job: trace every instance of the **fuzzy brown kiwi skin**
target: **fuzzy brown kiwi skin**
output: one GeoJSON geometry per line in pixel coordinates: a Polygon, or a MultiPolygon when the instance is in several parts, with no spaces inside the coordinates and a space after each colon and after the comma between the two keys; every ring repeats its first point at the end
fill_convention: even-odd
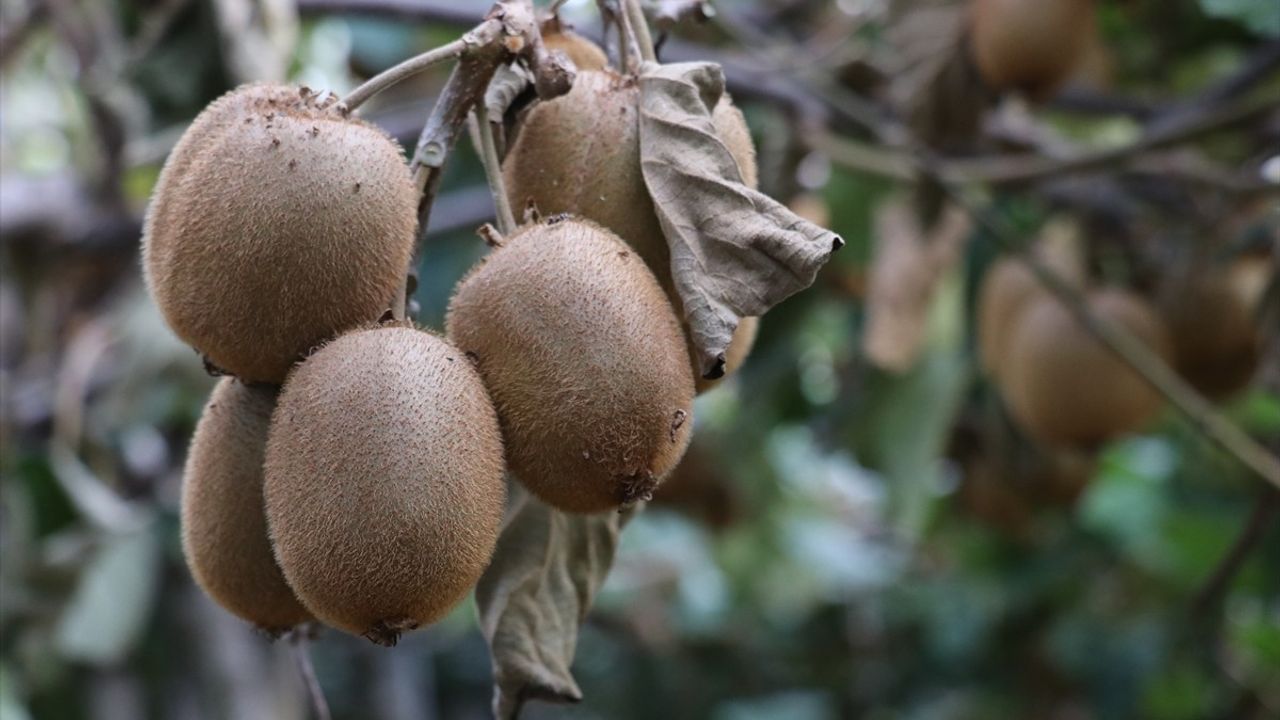
{"type": "Polygon", "coordinates": [[[276,389],[268,386],[248,386],[232,378],[223,378],[215,387],[195,431],[184,472],[181,505],[182,544],[186,560],[198,585],[221,606],[274,637],[313,618],[288,586],[274,558],[268,534],[262,496],[264,455],[270,418],[276,401],[276,389]]]}
{"type": "Polygon", "coordinates": [[[600,71],[608,67],[608,59],[603,49],[593,42],[570,30],[563,29],[542,32],[542,40],[547,50],[552,51],[559,50],[569,57],[579,71],[600,71]]]}
{"type": "MultiPolygon", "coordinates": [[[[571,213],[600,224],[624,240],[643,258],[682,319],[681,303],[671,277],[669,250],[641,172],[637,105],[640,92],[634,78],[609,70],[580,72],[569,95],[533,105],[521,120],[521,130],[503,166],[508,194],[515,208],[532,201],[544,215],[571,213]]],[[[712,119],[723,142],[737,163],[745,185],[757,188],[758,174],[754,146],[744,116],[726,94],[713,110],[712,119]]],[[[717,380],[702,381],[702,390],[717,385],[717,380]]]]}
{"type": "MultiPolygon", "coordinates": [[[[519,134],[504,163],[504,178],[513,207],[523,207],[531,200],[544,216],[572,213],[608,228],[638,252],[670,297],[676,298],[670,274],[669,250],[641,172],[638,115],[639,88],[634,78],[607,70],[580,72],[570,93],[562,97],[533,105],[521,119],[519,134]]],[[[726,95],[716,107],[712,118],[723,141],[737,162],[745,184],[754,188],[758,181],[754,148],[743,116],[726,95]]]]}
{"type": "Polygon", "coordinates": [[[416,192],[399,146],[382,131],[365,122],[344,116],[339,106],[304,89],[270,85],[248,85],[232,91],[207,107],[188,128],[163,168],[146,217],[143,241],[144,274],[149,288],[170,327],[216,367],[249,381],[281,383],[294,361],[343,330],[377,319],[388,307],[406,273],[416,230],[416,192]]]}
{"type": "Polygon", "coordinates": [[[1175,368],[1194,388],[1211,399],[1220,400],[1230,397],[1248,386],[1261,360],[1262,344],[1249,304],[1231,286],[1231,274],[1217,271],[1170,289],[1161,299],[1161,313],[1167,324],[1173,344],[1175,368]]]}
{"type": "Polygon", "coordinates": [[[999,376],[1000,366],[1009,349],[1009,338],[1015,328],[1021,312],[1030,305],[1032,300],[1044,297],[1047,293],[1030,269],[1016,259],[1004,258],[993,264],[986,274],[980,287],[978,301],[978,342],[981,368],[991,379],[999,376]]]}
{"type": "Polygon", "coordinates": [[[445,320],[449,337],[474,359],[496,405],[503,429],[509,470],[542,500],[568,512],[589,513],[615,509],[650,494],[678,462],[689,442],[694,387],[684,339],[670,304],[647,267],[618,237],[591,222],[570,218],[524,226],[458,284],[445,320]]]}
{"type": "MultiPolygon", "coordinates": [[[[1053,298],[1040,298],[1022,312],[1009,339],[1009,352],[1001,364],[1001,389],[1013,417],[1030,436],[1049,446],[1093,449],[1115,437],[1139,430],[1159,413],[1164,399],[1137,374],[1076,321],[1072,313],[1053,298]]],[[[1123,327],[1163,359],[1171,361],[1172,352],[1167,330],[1153,308],[1138,296],[1120,290],[1097,290],[1086,295],[1089,308],[1104,320],[1123,327]]]]}
{"type": "Polygon", "coordinates": [[[1084,57],[1095,32],[1095,0],[975,0],[970,4],[969,39],[972,58],[986,84],[996,90],[1020,90],[1036,101],[1049,98],[1072,73],[1084,57]]]}
{"type": "Polygon", "coordinates": [[[464,354],[441,338],[405,325],[349,331],[311,355],[290,374],[272,421],[266,457],[265,506],[278,562],[301,601],[323,622],[383,645],[395,644],[400,633],[440,619],[470,592],[492,556],[504,509],[503,450],[497,418],[480,378],[464,354]]]}

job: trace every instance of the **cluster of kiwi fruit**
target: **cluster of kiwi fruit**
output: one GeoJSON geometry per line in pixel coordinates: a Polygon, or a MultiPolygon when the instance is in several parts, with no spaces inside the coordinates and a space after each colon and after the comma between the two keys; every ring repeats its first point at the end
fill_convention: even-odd
{"type": "MultiPolygon", "coordinates": [[[[475,585],[491,558],[501,526],[509,475],[544,501],[566,512],[603,513],[649,497],[681,459],[691,436],[694,395],[709,384],[698,377],[672,288],[664,241],[639,171],[635,81],[607,69],[601,49],[570,33],[550,33],[547,42],[582,65],[571,95],[530,107],[505,165],[512,196],[543,210],[507,237],[454,288],[443,338],[397,318],[417,233],[418,195],[400,147],[380,130],[351,116],[340,102],[304,88],[249,84],[216,100],[197,117],[165,163],[148,212],[142,245],[147,285],[169,326],[221,375],[195,431],[184,473],[182,519],[184,551],[197,583],[223,607],[273,635],[314,620],[383,644],[450,611],[475,585]]],[[[754,185],[754,152],[741,114],[726,101],[716,115],[724,139],[754,185]]],[[[754,338],[754,322],[746,322],[727,353],[728,370],[741,363],[754,338]]]]}
{"type": "MultiPolygon", "coordinates": [[[[998,388],[1013,419],[1031,437],[1050,448],[1090,450],[1116,437],[1141,429],[1162,410],[1162,398],[1152,386],[1092,335],[1067,307],[1050,295],[1029,268],[1014,258],[999,259],[986,273],[978,297],[978,339],[981,366],[998,388]]],[[[1088,309],[1103,321],[1123,328],[1179,373],[1190,385],[1213,400],[1224,399],[1247,386],[1258,364],[1262,339],[1252,313],[1256,295],[1231,267],[1212,269],[1185,283],[1172,284],[1153,301],[1134,291],[1089,285],[1083,263],[1072,249],[1072,229],[1051,221],[1036,251],[1043,263],[1081,291],[1088,309]]]]}
{"type": "MultiPolygon", "coordinates": [[[[568,213],[591,220],[624,240],[656,277],[679,318],[685,316],[672,279],[669,250],[643,176],[639,160],[638,85],[635,78],[612,69],[603,51],[589,40],[554,25],[543,30],[547,46],[563,51],[577,64],[578,74],[572,90],[566,96],[531,106],[517,118],[514,141],[503,163],[505,185],[513,207],[534,205],[544,214],[568,213]]],[[[743,183],[755,189],[759,181],[753,141],[742,113],[725,94],[714,108],[712,119],[720,140],[736,161],[743,183]]],[[[731,374],[745,361],[755,341],[760,319],[749,316],[741,321],[725,354],[724,374],[731,374]]],[[[693,367],[697,392],[705,391],[720,382],[693,367]]],[[[695,364],[695,354],[689,346],[690,364],[695,364]]]]}
{"type": "MultiPolygon", "coordinates": [[[[984,370],[997,386],[1013,419],[1032,438],[1050,447],[1094,449],[1111,439],[1141,429],[1162,410],[1162,398],[1147,382],[1087,330],[1068,308],[1046,291],[1030,269],[1014,258],[998,260],[987,272],[979,294],[978,323],[980,361],[984,370]]],[[[1043,261],[1068,282],[1082,289],[1087,308],[1104,321],[1124,328],[1168,363],[1173,359],[1168,331],[1155,308],[1139,295],[1124,289],[1087,286],[1083,265],[1068,252],[1058,252],[1052,225],[1042,238],[1043,261]]]]}

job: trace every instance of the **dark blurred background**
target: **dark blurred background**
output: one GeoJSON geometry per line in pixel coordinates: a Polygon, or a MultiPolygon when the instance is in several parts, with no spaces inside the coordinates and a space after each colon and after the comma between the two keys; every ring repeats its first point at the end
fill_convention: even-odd
{"type": "MultiPolygon", "coordinates": [[[[1170,409],[1143,430],[1067,459],[1030,441],[1006,415],[998,392],[977,368],[976,290],[1001,245],[978,224],[960,225],[957,256],[940,264],[906,322],[907,359],[887,369],[864,352],[877,249],[893,231],[885,210],[907,197],[900,175],[849,151],[879,144],[866,118],[908,118],[923,101],[942,102],[935,64],[948,50],[947,20],[913,44],[900,38],[948,3],[871,0],[720,0],[710,22],[683,21],[661,34],[664,58],[720,60],[757,139],[763,189],[850,241],[809,289],[769,313],[745,369],[697,402],[695,445],[666,490],[626,528],[615,568],[584,628],[574,668],[586,700],[572,708],[531,705],[527,717],[775,719],[878,718],[1280,718],[1280,545],[1276,493],[1170,409]]],[[[140,221],[164,156],[196,112],[222,92],[249,80],[292,81],[341,93],[394,62],[454,38],[484,14],[486,2],[394,0],[3,0],[0,4],[0,390],[0,719],[131,720],[139,718],[305,718],[309,711],[287,642],[270,643],[196,590],[181,557],[176,510],[186,444],[213,380],[164,325],[140,283],[140,221]]],[[[1263,286],[1276,278],[1280,116],[1273,107],[1124,162],[975,188],[975,201],[1019,241],[1037,236],[1049,218],[1067,218],[1095,276],[1154,296],[1221,259],[1253,258],[1263,286]]],[[[984,124],[942,151],[954,156],[1028,152],[1050,157],[1138,142],[1183,113],[1205,113],[1240,96],[1280,98],[1280,4],[1272,0],[1108,0],[1099,3],[1096,43],[1069,83],[1044,103],[984,92],[946,101],[983,115],[984,124]]],[[[318,676],[337,718],[481,718],[490,714],[490,661],[470,603],[391,650],[328,631],[313,646],[318,676]]],[[[420,322],[439,329],[451,286],[485,250],[472,231],[492,213],[481,166],[464,140],[451,160],[420,266],[420,322]]],[[[1250,383],[1219,401],[1219,410],[1274,453],[1280,442],[1279,321],[1258,310],[1262,351],[1250,383]]],[[[380,96],[361,111],[411,147],[448,72],[440,68],[380,96]]],[[[589,37],[601,33],[595,3],[571,0],[560,13],[589,37]]]]}

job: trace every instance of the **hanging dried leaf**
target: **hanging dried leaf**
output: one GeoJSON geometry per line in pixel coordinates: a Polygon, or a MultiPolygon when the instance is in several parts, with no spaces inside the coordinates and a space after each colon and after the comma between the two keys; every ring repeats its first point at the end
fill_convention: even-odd
{"type": "Polygon", "coordinates": [[[867,300],[867,325],[863,340],[864,351],[872,362],[888,371],[903,372],[914,366],[924,343],[930,306],[939,280],[958,261],[970,228],[968,217],[962,210],[950,205],[930,231],[924,231],[910,205],[900,200],[892,200],[879,207],[875,218],[876,248],[871,270],[870,285],[867,300]]]}
{"type": "Polygon", "coordinates": [[[525,701],[532,700],[566,703],[579,702],[583,696],[570,671],[576,648],[579,628],[612,564],[621,528],[637,509],[591,515],[567,514],[540,502],[516,483],[511,483],[511,505],[491,564],[477,585],[476,596],[481,627],[489,643],[494,665],[495,685],[494,714],[502,720],[516,717],[525,701]]]}
{"type": "Polygon", "coordinates": [[[812,284],[819,269],[844,242],[840,237],[799,217],[783,205],[745,185],[732,154],[718,136],[710,114],[725,90],[722,68],[713,63],[694,62],[667,65],[645,64],[640,71],[640,148],[642,173],[671,252],[672,277],[682,302],[703,377],[713,379],[724,374],[724,352],[741,317],[761,315],[786,298],[812,284]]]}

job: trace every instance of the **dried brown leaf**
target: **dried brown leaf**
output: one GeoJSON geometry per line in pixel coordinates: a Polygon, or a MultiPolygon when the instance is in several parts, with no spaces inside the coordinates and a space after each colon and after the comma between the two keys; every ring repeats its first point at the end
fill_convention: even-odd
{"type": "Polygon", "coordinates": [[[767,196],[746,186],[733,156],[717,134],[710,114],[725,91],[722,68],[714,63],[696,62],[665,65],[647,63],[641,68],[639,120],[642,172],[670,250],[673,282],[680,297],[704,378],[716,378],[723,374],[724,352],[741,317],[761,315],[784,299],[812,284],[819,269],[843,243],[839,236],[813,224],[767,196]]]}
{"type": "Polygon", "coordinates": [[[524,703],[531,700],[567,703],[579,702],[583,696],[570,671],[580,627],[612,564],[621,528],[636,510],[588,515],[566,514],[543,503],[512,482],[510,508],[491,563],[475,590],[481,628],[490,645],[495,677],[494,714],[502,720],[517,717],[524,703]]]}
{"type": "Polygon", "coordinates": [[[909,203],[892,199],[878,209],[875,220],[876,248],[872,264],[867,302],[867,325],[863,340],[864,351],[872,362],[885,369],[897,372],[907,371],[916,362],[925,341],[929,311],[939,280],[959,259],[970,228],[968,216],[959,208],[949,206],[931,230],[925,232],[909,203]]]}

